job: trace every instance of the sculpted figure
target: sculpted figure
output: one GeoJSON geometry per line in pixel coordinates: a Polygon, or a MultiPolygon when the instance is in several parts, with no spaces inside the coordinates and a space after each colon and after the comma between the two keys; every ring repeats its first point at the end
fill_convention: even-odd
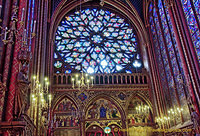
{"type": "Polygon", "coordinates": [[[24,83],[25,84],[29,84],[30,82],[28,80],[28,74],[27,76],[28,67],[26,66],[24,66],[18,74],[17,81],[18,82],[24,83]]]}
{"type": "Polygon", "coordinates": [[[193,124],[193,128],[196,132],[196,134],[200,134],[200,129],[199,131],[200,127],[200,116],[192,107],[191,112],[191,117],[193,124]]]}
{"type": "Polygon", "coordinates": [[[30,88],[29,86],[30,82],[28,80],[28,74],[27,76],[28,67],[26,66],[24,66],[18,74],[17,79],[17,88],[15,98],[16,96],[15,101],[15,114],[18,120],[19,118],[22,114],[25,114],[28,109],[30,101],[29,98],[30,92],[30,88]]]}

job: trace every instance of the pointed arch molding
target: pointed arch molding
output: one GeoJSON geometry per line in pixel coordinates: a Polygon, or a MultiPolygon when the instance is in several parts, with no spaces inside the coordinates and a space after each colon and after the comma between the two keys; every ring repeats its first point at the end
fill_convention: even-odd
{"type": "MultiPolygon", "coordinates": [[[[137,34],[140,47],[141,53],[143,57],[143,60],[146,64],[147,58],[146,51],[145,47],[149,45],[149,40],[148,35],[145,28],[144,24],[141,19],[137,11],[130,1],[128,0],[126,5],[118,0],[104,0],[104,3],[110,6],[111,7],[115,8],[124,15],[128,18],[133,25],[137,34]]],[[[53,59],[53,48],[55,37],[55,33],[60,22],[65,15],[76,7],[80,5],[80,0],[62,0],[54,12],[51,18],[51,21],[49,33],[49,44],[50,54],[49,58],[51,58],[51,62],[50,64],[51,70],[53,67],[52,61],[53,59]]],[[[81,0],[81,4],[86,4],[88,3],[83,0],[81,0]]]]}
{"type": "Polygon", "coordinates": [[[79,111],[82,107],[83,109],[84,115],[84,117],[90,105],[95,101],[102,98],[103,99],[107,100],[114,103],[115,105],[118,109],[120,113],[123,118],[124,119],[125,119],[125,115],[126,115],[124,110],[122,106],[118,100],[111,96],[108,96],[108,94],[102,93],[96,95],[96,96],[89,98],[88,99],[90,100],[86,102],[88,103],[79,103],[81,102],[77,100],[76,97],[75,98],[72,94],[68,93],[63,93],[65,94],[60,94],[54,98],[56,99],[52,100],[54,101],[54,104],[52,106],[52,110],[55,110],[56,107],[64,98],[68,98],[71,102],[75,103],[74,104],[77,108],[79,111]]]}
{"type": "Polygon", "coordinates": [[[78,110],[80,110],[80,106],[77,102],[73,96],[68,93],[64,93],[66,94],[62,94],[56,97],[55,100],[54,104],[52,106],[52,110],[54,111],[56,107],[63,99],[67,98],[76,106],[78,110]]]}
{"type": "Polygon", "coordinates": [[[123,120],[125,120],[126,115],[124,109],[123,110],[121,103],[120,105],[119,101],[117,101],[114,97],[110,96],[107,95],[109,94],[105,94],[103,93],[101,94],[100,94],[90,99],[90,100],[85,106],[83,110],[85,111],[85,116],[86,114],[86,113],[90,105],[94,102],[100,99],[104,99],[109,101],[113,103],[114,103],[114,104],[117,108],[119,111],[121,115],[123,120]]]}
{"type": "MultiPolygon", "coordinates": [[[[153,112],[153,107],[152,103],[149,98],[142,93],[133,93],[128,99],[126,103],[125,108],[124,107],[125,111],[127,112],[129,104],[130,104],[130,103],[134,98],[138,98],[139,99],[143,102],[147,104],[150,108],[153,113],[154,111],[153,112]]],[[[126,113],[126,115],[128,114],[126,113]]]]}

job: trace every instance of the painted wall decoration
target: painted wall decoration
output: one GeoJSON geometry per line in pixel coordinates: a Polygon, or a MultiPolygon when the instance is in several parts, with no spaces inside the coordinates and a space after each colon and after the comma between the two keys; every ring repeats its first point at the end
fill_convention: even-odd
{"type": "Polygon", "coordinates": [[[79,117],[76,106],[74,104],[70,99],[66,98],[64,98],[56,107],[54,111],[54,126],[55,128],[64,127],[78,127],[79,125],[79,117]]]}
{"type": "Polygon", "coordinates": [[[90,105],[86,114],[87,115],[87,119],[117,119],[121,118],[120,112],[119,111],[115,105],[111,102],[107,100],[103,99],[100,99],[94,102],[90,105]]]}
{"type": "MultiPolygon", "coordinates": [[[[138,98],[136,96],[133,100],[132,98],[132,102],[131,100],[130,103],[129,103],[127,111],[128,115],[127,114],[128,120],[128,124],[131,125],[135,125],[137,123],[151,123],[151,118],[150,109],[148,109],[148,108],[142,111],[141,111],[137,110],[137,107],[147,105],[138,98]]],[[[142,108],[140,109],[142,110],[142,108]]]]}

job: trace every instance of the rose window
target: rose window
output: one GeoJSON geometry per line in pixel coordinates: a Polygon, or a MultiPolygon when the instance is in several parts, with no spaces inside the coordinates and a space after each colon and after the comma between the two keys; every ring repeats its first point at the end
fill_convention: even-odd
{"type": "Polygon", "coordinates": [[[139,54],[137,46],[137,41],[136,36],[133,29],[125,20],[114,13],[106,10],[93,8],[95,9],[85,9],[81,11],[81,14],[78,10],[72,14],[67,15],[63,18],[58,27],[56,32],[55,39],[54,65],[54,69],[56,73],[69,73],[82,70],[87,73],[117,73],[121,72],[132,73],[134,68],[133,64],[136,59],[140,63],[141,63],[139,54]]]}

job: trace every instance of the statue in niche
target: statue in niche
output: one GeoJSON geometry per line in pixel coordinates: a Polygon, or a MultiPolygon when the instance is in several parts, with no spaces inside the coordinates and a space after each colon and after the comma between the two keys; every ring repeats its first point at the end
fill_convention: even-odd
{"type": "Polygon", "coordinates": [[[27,75],[28,70],[28,66],[23,66],[19,73],[18,72],[17,79],[17,90],[15,96],[15,119],[18,120],[19,120],[19,117],[27,112],[28,109],[30,104],[30,99],[29,97],[30,93],[30,89],[29,85],[30,83],[28,79],[28,73],[27,75]]]}
{"type": "Polygon", "coordinates": [[[107,109],[102,105],[100,108],[100,118],[106,118],[106,111],[107,109]]]}

